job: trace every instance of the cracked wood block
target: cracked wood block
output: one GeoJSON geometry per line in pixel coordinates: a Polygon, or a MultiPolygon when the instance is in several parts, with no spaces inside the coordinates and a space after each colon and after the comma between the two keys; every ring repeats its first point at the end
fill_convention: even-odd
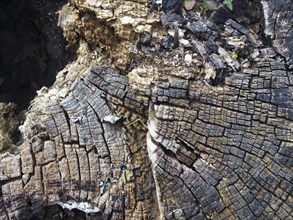
{"type": "Polygon", "coordinates": [[[293,16],[292,5],[292,1],[288,0],[283,2],[281,5],[279,1],[272,1],[262,0],[261,3],[263,8],[265,21],[265,28],[264,32],[272,43],[277,52],[284,57],[289,68],[291,69],[293,68],[292,53],[292,49],[293,41],[292,43],[293,30],[291,20],[293,16]],[[284,10],[284,8],[288,8],[288,10],[284,10]]]}
{"type": "MultiPolygon", "coordinates": [[[[136,48],[138,52],[132,56],[134,65],[121,71],[92,58],[92,49],[86,47],[94,42],[87,36],[80,41],[79,58],[58,75],[56,83],[46,92],[42,92],[36,97],[24,126],[24,143],[12,152],[0,155],[0,219],[28,219],[47,218],[44,213],[51,212],[52,216],[66,215],[66,211],[53,208],[57,205],[66,209],[76,209],[85,213],[84,218],[98,219],[292,219],[292,160],[293,81],[291,69],[285,53],[280,55],[277,43],[284,39],[289,42],[293,38],[275,29],[274,49],[261,38],[262,34],[252,30],[255,24],[254,11],[248,11],[252,4],[245,0],[237,0],[234,6],[235,10],[221,17],[227,10],[223,5],[213,12],[210,18],[190,22],[190,26],[181,25],[191,43],[191,47],[167,48],[155,48],[156,43],[166,38],[157,30],[149,40],[154,43],[136,48]],[[185,51],[194,55],[194,66],[184,63],[185,51]],[[246,51],[233,58],[228,51],[232,49],[246,51]],[[240,11],[239,6],[249,5],[247,10],[240,11]],[[234,16],[239,11],[239,17],[234,16]]],[[[113,27],[122,42],[124,49],[141,39],[134,30],[139,25],[155,25],[147,20],[148,10],[140,15],[137,10],[139,4],[146,10],[147,1],[136,1],[132,6],[128,0],[125,5],[117,0],[115,4],[100,5],[103,1],[71,1],[74,6],[81,9],[82,24],[88,24],[79,32],[92,31],[94,26],[113,27]],[[128,26],[132,34],[122,37],[128,26]],[[127,26],[118,28],[120,22],[127,26]],[[131,23],[131,16],[138,20],[131,23]]],[[[71,15],[77,13],[72,5],[67,5],[65,11],[73,10],[64,19],[76,19],[63,26],[66,31],[81,17],[71,15]]],[[[102,37],[96,36],[94,40],[103,45],[104,53],[116,53],[102,37]]],[[[269,15],[271,7],[264,6],[275,1],[261,1],[265,15],[269,15]]],[[[273,28],[267,17],[264,32],[273,28]]],[[[289,51],[290,46],[286,43],[281,46],[289,51]]],[[[282,8],[279,13],[283,15],[287,9],[282,8]]],[[[288,9],[287,17],[292,15],[292,10],[288,9]]],[[[116,55],[107,54],[114,59],[116,55]]],[[[277,27],[282,22],[277,20],[277,27]]],[[[112,66],[117,66],[117,59],[112,66]]]]}

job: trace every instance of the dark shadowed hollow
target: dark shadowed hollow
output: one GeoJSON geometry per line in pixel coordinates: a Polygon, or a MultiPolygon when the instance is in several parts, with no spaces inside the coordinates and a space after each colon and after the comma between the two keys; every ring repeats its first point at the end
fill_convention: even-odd
{"type": "Polygon", "coordinates": [[[57,25],[58,14],[55,13],[68,1],[64,0],[1,0],[0,3],[0,102],[15,102],[20,109],[25,109],[29,106],[30,102],[35,96],[37,90],[44,86],[48,87],[54,83],[56,75],[70,61],[74,59],[75,55],[74,48],[65,51],[66,43],[63,37],[62,30],[57,25]]]}

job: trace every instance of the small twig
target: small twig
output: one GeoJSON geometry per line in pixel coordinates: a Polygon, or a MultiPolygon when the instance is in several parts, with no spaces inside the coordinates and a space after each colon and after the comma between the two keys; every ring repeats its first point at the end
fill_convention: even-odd
{"type": "Polygon", "coordinates": [[[139,118],[135,120],[127,125],[125,126],[128,127],[136,122],[138,122],[138,121],[147,129],[148,129],[147,125],[142,121],[143,120],[139,118]]]}

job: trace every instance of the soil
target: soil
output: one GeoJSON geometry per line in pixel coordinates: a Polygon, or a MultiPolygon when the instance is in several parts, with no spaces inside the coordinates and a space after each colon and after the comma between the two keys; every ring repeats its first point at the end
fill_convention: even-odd
{"type": "Polygon", "coordinates": [[[51,1],[41,0],[2,0],[0,3],[0,102],[13,102],[17,104],[19,109],[25,109],[29,106],[30,102],[35,96],[37,90],[44,86],[48,87],[54,83],[56,74],[63,69],[65,65],[75,58],[75,50],[72,46],[69,50],[65,50],[66,44],[62,31],[57,25],[58,15],[55,13],[68,1],[64,0],[55,0],[51,1]]]}

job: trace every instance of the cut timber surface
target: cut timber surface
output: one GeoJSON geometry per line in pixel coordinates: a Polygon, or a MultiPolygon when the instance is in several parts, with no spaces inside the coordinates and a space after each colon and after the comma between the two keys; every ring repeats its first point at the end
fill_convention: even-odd
{"type": "MultiPolygon", "coordinates": [[[[245,27],[236,19],[253,21],[253,11],[240,10],[237,5],[248,4],[252,1],[235,0],[234,11],[230,12],[222,5],[212,14],[209,21],[204,19],[192,22],[189,27],[173,28],[179,36],[181,29],[190,30],[188,39],[193,49],[183,48],[172,48],[165,53],[146,44],[148,35],[139,31],[138,25],[152,25],[154,32],[164,28],[156,21],[148,21],[147,1],[116,1],[116,5],[92,7],[92,1],[72,2],[76,7],[84,10],[83,18],[73,15],[76,9],[69,4],[65,8],[68,16],[63,28],[69,33],[76,24],[88,24],[89,32],[94,31],[92,24],[116,33],[115,40],[122,52],[140,43],[139,51],[127,54],[118,62],[119,49],[113,47],[100,36],[90,40],[83,34],[88,32],[79,26],[80,41],[79,58],[58,74],[56,83],[51,88],[40,91],[34,102],[23,127],[24,141],[17,149],[0,155],[0,219],[48,219],[63,219],[56,204],[66,209],[77,209],[83,211],[89,219],[284,219],[292,219],[293,207],[293,171],[293,108],[292,29],[293,11],[291,1],[264,0],[256,3],[264,17],[263,29],[254,34],[251,29],[253,25],[245,27]],[[114,61],[112,66],[104,60],[93,58],[92,50],[86,48],[95,41],[103,44],[107,58],[114,61]],[[192,55],[194,64],[190,66],[174,58],[187,51],[192,55]],[[239,49],[239,58],[234,58],[223,43],[224,39],[235,49],[239,49]],[[130,18],[118,19],[122,15],[141,19],[135,25],[130,18]],[[146,10],[141,16],[133,12],[140,6],[146,10]],[[132,59],[133,65],[130,69],[125,68],[125,63],[132,59]],[[127,38],[122,38],[122,34],[129,34],[127,38]],[[265,33],[266,38],[260,38],[265,33]],[[269,46],[266,41],[272,41],[269,46]],[[95,13],[88,12],[95,9],[95,13]],[[116,18],[111,20],[107,16],[116,18]]],[[[164,38],[165,46],[170,42],[164,38]]],[[[77,40],[73,36],[71,44],[77,40]]]]}

